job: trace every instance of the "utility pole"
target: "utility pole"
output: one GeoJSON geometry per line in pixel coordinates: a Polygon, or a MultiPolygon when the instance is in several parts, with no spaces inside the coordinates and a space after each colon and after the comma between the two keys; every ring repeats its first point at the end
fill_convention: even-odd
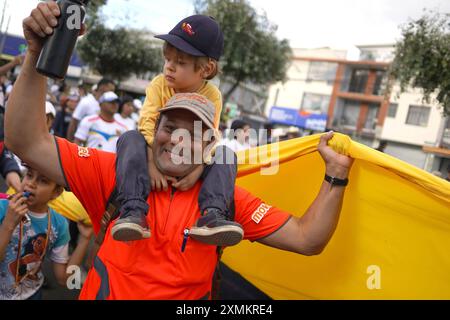
{"type": "Polygon", "coordinates": [[[0,47],[0,56],[3,52],[3,45],[6,38],[6,33],[3,32],[3,26],[6,10],[8,0],[4,0],[4,4],[2,12],[2,15],[0,23],[1,43],[0,41],[1,45],[2,44],[0,47]]]}

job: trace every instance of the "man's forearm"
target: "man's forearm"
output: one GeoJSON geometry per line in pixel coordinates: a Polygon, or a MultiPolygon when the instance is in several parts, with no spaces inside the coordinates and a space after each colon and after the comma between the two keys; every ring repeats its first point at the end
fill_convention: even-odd
{"type": "Polygon", "coordinates": [[[73,252],[68,263],[68,266],[76,265],[79,266],[81,265],[85,256],[86,256],[87,250],[89,246],[90,239],[84,238],[85,237],[80,237],[77,246],[73,252]]]}
{"type": "Polygon", "coordinates": [[[6,111],[5,132],[5,141],[12,151],[20,156],[21,152],[26,150],[26,148],[36,142],[37,138],[49,135],[46,125],[45,112],[46,78],[38,73],[35,68],[37,56],[30,53],[26,55],[21,72],[16,82],[10,97],[6,111]]]}
{"type": "MultiPolygon", "coordinates": [[[[318,195],[310,207],[300,221],[303,227],[304,235],[311,247],[318,251],[322,251],[329,241],[336,229],[338,223],[343,201],[345,191],[345,187],[337,186],[331,187],[330,183],[324,181],[318,195]]],[[[340,178],[347,178],[348,173],[343,172],[338,174],[333,174],[333,176],[340,178]]]]}
{"type": "Polygon", "coordinates": [[[78,244],[71,256],[69,260],[66,264],[62,264],[54,263],[54,269],[55,275],[58,282],[61,286],[65,286],[67,284],[67,280],[71,275],[73,271],[70,268],[74,266],[80,267],[86,254],[87,250],[89,246],[89,239],[82,237],[80,237],[78,244]]]}
{"type": "Polygon", "coordinates": [[[67,140],[71,141],[72,143],[74,140],[74,136],[76,132],[76,130],[78,126],[79,122],[77,119],[73,118],[72,118],[68,128],[67,135],[67,140]]]}

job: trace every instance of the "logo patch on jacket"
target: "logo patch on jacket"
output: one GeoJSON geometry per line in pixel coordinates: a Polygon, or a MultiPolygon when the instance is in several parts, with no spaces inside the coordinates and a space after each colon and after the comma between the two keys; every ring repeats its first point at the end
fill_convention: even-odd
{"type": "Polygon", "coordinates": [[[78,156],[82,158],[86,158],[90,157],[89,149],[88,148],[79,146],[78,149],[78,156]]]}
{"type": "Polygon", "coordinates": [[[191,36],[195,35],[195,32],[190,24],[185,22],[186,23],[183,23],[182,27],[183,31],[187,33],[190,37],[191,36]]]}
{"type": "Polygon", "coordinates": [[[252,216],[252,220],[257,224],[259,224],[266,215],[268,212],[268,211],[273,207],[263,203],[256,209],[252,216]]]}

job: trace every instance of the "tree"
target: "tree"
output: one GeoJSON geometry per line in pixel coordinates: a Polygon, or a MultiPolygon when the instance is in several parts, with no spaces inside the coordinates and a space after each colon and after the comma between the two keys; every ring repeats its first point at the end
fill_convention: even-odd
{"type": "Polygon", "coordinates": [[[86,23],[88,27],[89,28],[95,25],[97,22],[99,18],[99,14],[98,13],[101,6],[106,5],[107,1],[108,0],[91,0],[86,7],[87,15],[86,23]]]}
{"type": "Polygon", "coordinates": [[[402,39],[396,44],[395,57],[390,70],[391,77],[398,81],[403,93],[409,86],[422,89],[424,94],[424,101],[429,102],[432,95],[436,93],[436,99],[443,107],[445,116],[450,115],[450,14],[442,15],[435,13],[425,13],[420,19],[410,22],[402,28],[402,39]]]}
{"type": "Polygon", "coordinates": [[[155,48],[151,41],[147,40],[144,32],[132,30],[128,30],[122,27],[114,29],[109,29],[98,21],[80,41],[77,47],[79,53],[82,60],[90,66],[94,70],[105,76],[121,81],[131,76],[132,74],[141,75],[151,72],[159,72],[162,67],[162,61],[160,48],[155,48]]]}
{"type": "Polygon", "coordinates": [[[287,40],[278,40],[275,34],[277,27],[270,22],[266,15],[259,14],[249,4],[246,0],[197,0],[195,4],[196,12],[214,17],[218,22],[224,34],[225,42],[224,55],[222,59],[222,73],[227,80],[232,81],[232,86],[224,95],[224,104],[228,101],[234,91],[238,88],[241,83],[249,81],[255,84],[264,85],[285,80],[288,67],[291,60],[292,51],[287,40]]]}

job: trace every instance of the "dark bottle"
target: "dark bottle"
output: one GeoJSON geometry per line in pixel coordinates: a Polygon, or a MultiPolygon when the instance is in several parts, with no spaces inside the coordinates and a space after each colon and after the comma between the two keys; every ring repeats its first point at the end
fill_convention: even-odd
{"type": "Polygon", "coordinates": [[[38,72],[46,76],[56,79],[63,79],[67,72],[71,57],[85,17],[86,12],[84,7],[90,0],[59,0],[58,3],[61,13],[58,19],[58,24],[53,33],[46,39],[38,60],[36,67],[38,72]]]}

